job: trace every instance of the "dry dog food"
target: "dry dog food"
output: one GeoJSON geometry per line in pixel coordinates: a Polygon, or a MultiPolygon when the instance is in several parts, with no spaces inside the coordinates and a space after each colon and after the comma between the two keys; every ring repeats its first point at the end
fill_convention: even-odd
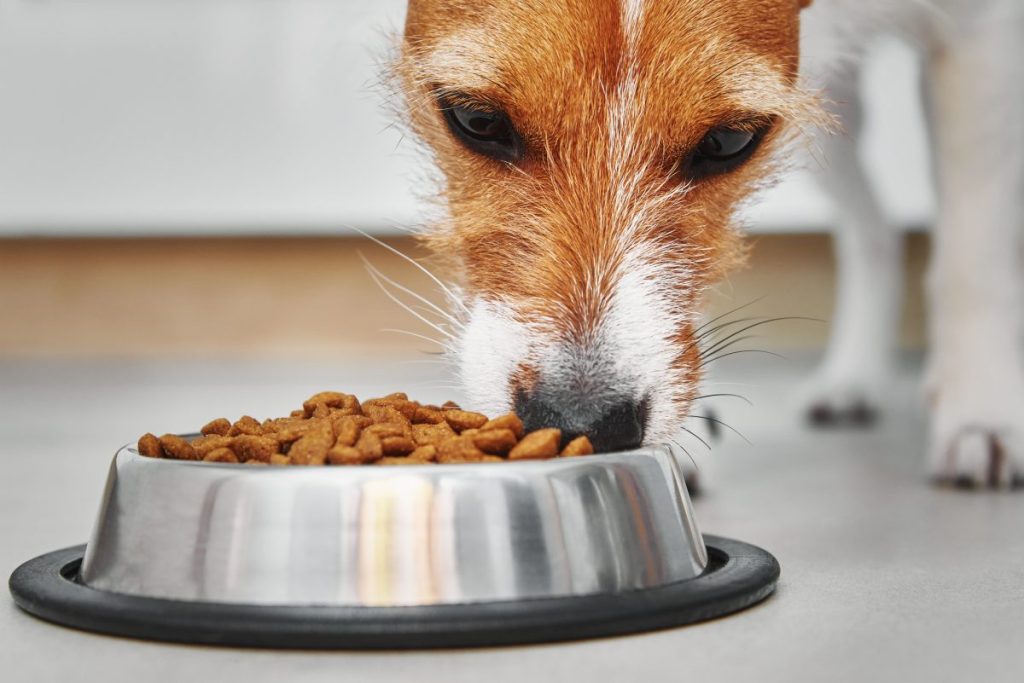
{"type": "Polygon", "coordinates": [[[586,436],[576,437],[560,450],[561,431],[550,427],[525,434],[522,421],[513,412],[491,419],[482,414],[463,410],[452,402],[439,406],[421,404],[400,393],[360,402],[355,396],[337,392],[321,392],[304,401],[302,409],[291,412],[291,416],[260,421],[245,415],[233,423],[222,417],[203,425],[200,436],[189,441],[171,433],[160,437],[147,433],[138,440],[138,453],[150,457],[261,465],[383,465],[490,462],[590,455],[594,449],[586,436]]]}

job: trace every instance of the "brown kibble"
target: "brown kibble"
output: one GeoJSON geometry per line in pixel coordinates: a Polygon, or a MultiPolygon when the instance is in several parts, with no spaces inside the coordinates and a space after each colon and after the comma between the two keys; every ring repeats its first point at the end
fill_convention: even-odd
{"type": "Polygon", "coordinates": [[[235,453],[230,448],[222,447],[220,448],[216,448],[208,452],[201,460],[208,462],[237,463],[240,461],[239,460],[235,453]]]}
{"type": "Polygon", "coordinates": [[[524,433],[524,427],[520,418],[514,413],[508,413],[485,422],[481,429],[487,430],[492,429],[510,429],[517,440],[522,438],[524,433]]]}
{"type": "Polygon", "coordinates": [[[581,435],[571,440],[563,449],[560,455],[566,457],[572,457],[577,456],[590,455],[594,453],[593,447],[589,439],[586,435],[581,435]]]}
{"type": "Polygon", "coordinates": [[[330,391],[315,394],[303,403],[303,415],[307,417],[326,417],[333,410],[340,411],[344,414],[360,414],[358,399],[353,395],[330,391]]]}
{"type": "Polygon", "coordinates": [[[327,462],[333,465],[357,465],[372,462],[372,459],[365,456],[356,448],[349,446],[336,446],[328,450],[327,455],[327,462]]]}
{"type": "Polygon", "coordinates": [[[384,466],[393,465],[421,465],[430,464],[429,461],[422,460],[411,457],[402,457],[386,456],[378,460],[375,464],[384,466]]]}
{"type": "MultiPolygon", "coordinates": [[[[384,465],[440,463],[475,463],[556,457],[561,436],[559,429],[540,429],[525,435],[522,420],[513,412],[490,419],[481,413],[463,410],[451,400],[440,406],[411,401],[405,393],[397,392],[362,402],[354,395],[330,391],[315,394],[304,402],[302,410],[291,411],[290,417],[270,418],[261,422],[245,414],[232,424],[225,418],[216,418],[202,427],[202,434],[189,441],[169,433],[159,438],[149,433],[139,438],[138,451],[144,456],[227,463],[290,465],[358,465],[378,463],[384,465]]],[[[593,453],[593,446],[585,436],[572,439],[560,453],[566,457],[593,453]]]]}
{"type": "Polygon", "coordinates": [[[444,412],[443,414],[446,421],[452,428],[459,432],[469,429],[480,428],[489,420],[485,415],[479,413],[464,411],[457,409],[452,409],[444,412]]]}
{"type": "Polygon", "coordinates": [[[437,461],[443,463],[455,463],[478,462],[487,454],[478,449],[473,442],[471,437],[460,436],[441,443],[437,447],[437,461]]]}
{"type": "Polygon", "coordinates": [[[416,410],[411,421],[415,424],[437,424],[445,422],[443,412],[438,408],[423,406],[417,406],[416,410]]]}
{"type": "Polygon", "coordinates": [[[383,446],[381,437],[368,429],[364,429],[354,447],[366,458],[376,460],[383,456],[383,446]]]}
{"type": "Polygon", "coordinates": [[[201,433],[204,435],[215,435],[226,436],[232,427],[231,423],[225,418],[218,418],[209,422],[201,428],[201,433]]]}
{"type": "Polygon", "coordinates": [[[411,425],[404,423],[384,423],[380,424],[374,424],[366,426],[363,430],[377,435],[382,438],[387,437],[396,436],[412,438],[412,434],[411,425]]]}
{"type": "Polygon", "coordinates": [[[472,436],[474,444],[483,452],[493,455],[506,455],[517,444],[517,439],[514,433],[511,429],[503,428],[495,429],[482,429],[472,436]]]}
{"type": "Polygon", "coordinates": [[[339,428],[346,423],[351,423],[356,425],[359,430],[370,426],[374,424],[372,419],[364,415],[348,415],[333,413],[329,419],[337,437],[339,428]]]}
{"type": "Polygon", "coordinates": [[[290,445],[302,437],[309,431],[314,428],[317,423],[313,420],[305,420],[289,425],[283,426],[276,431],[267,434],[265,435],[276,440],[283,446],[290,445]]]}
{"type": "Polygon", "coordinates": [[[232,438],[230,447],[241,461],[257,460],[269,463],[272,455],[278,451],[279,447],[278,442],[270,437],[243,434],[232,438]]]}
{"type": "Polygon", "coordinates": [[[146,433],[138,440],[137,449],[140,455],[158,458],[162,458],[164,454],[159,440],[153,433],[146,433]]]}
{"type": "Polygon", "coordinates": [[[433,445],[423,445],[415,448],[408,456],[409,459],[419,460],[425,462],[436,462],[437,448],[433,445]]]}
{"type": "Polygon", "coordinates": [[[240,418],[231,426],[227,434],[228,436],[249,435],[257,436],[262,435],[263,432],[261,424],[251,416],[245,415],[240,418]]]}
{"type": "Polygon", "coordinates": [[[314,418],[326,418],[331,414],[332,410],[330,407],[323,403],[317,403],[313,408],[313,409],[307,417],[314,418]]]}
{"type": "Polygon", "coordinates": [[[369,420],[361,416],[342,416],[331,420],[332,430],[335,435],[335,446],[344,447],[354,446],[364,426],[360,420],[369,420]]]}
{"type": "Polygon", "coordinates": [[[305,434],[292,444],[288,453],[294,463],[299,465],[322,464],[326,463],[327,451],[333,446],[335,439],[331,423],[326,420],[318,420],[307,430],[305,434]]]}
{"type": "Polygon", "coordinates": [[[554,428],[546,428],[527,433],[518,444],[509,451],[509,460],[534,459],[554,458],[558,453],[558,449],[561,436],[561,430],[554,428]]]}
{"type": "Polygon", "coordinates": [[[381,438],[382,453],[386,456],[405,456],[411,453],[417,447],[410,437],[402,436],[389,436],[381,438]]]}
{"type": "Polygon", "coordinates": [[[393,394],[388,397],[377,399],[371,399],[361,404],[365,413],[371,406],[382,407],[389,407],[394,409],[400,413],[405,419],[411,421],[415,415],[419,404],[400,397],[405,394],[393,394]]]}
{"type": "Polygon", "coordinates": [[[199,457],[194,448],[184,439],[178,435],[168,434],[159,437],[159,442],[166,457],[181,460],[198,460],[199,457]]]}
{"type": "Polygon", "coordinates": [[[281,417],[283,418],[268,419],[264,420],[261,426],[265,435],[271,433],[277,432],[284,429],[309,424],[308,420],[302,417],[281,417]]]}
{"type": "Polygon", "coordinates": [[[371,419],[376,424],[409,422],[407,418],[393,406],[367,401],[362,406],[363,413],[371,419]]]}
{"type": "Polygon", "coordinates": [[[192,440],[190,444],[195,450],[200,458],[204,458],[211,451],[219,448],[230,447],[234,437],[229,437],[212,434],[198,437],[192,440]]]}
{"type": "Polygon", "coordinates": [[[412,436],[415,443],[419,446],[431,444],[436,446],[457,436],[455,432],[446,422],[434,425],[432,424],[416,424],[412,425],[412,436]]]}

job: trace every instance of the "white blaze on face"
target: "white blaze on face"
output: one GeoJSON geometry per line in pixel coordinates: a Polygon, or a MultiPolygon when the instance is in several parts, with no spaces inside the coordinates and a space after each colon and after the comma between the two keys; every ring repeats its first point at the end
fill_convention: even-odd
{"type": "Polygon", "coordinates": [[[601,326],[604,348],[614,363],[612,374],[625,383],[634,400],[649,400],[645,442],[663,441],[674,436],[681,424],[674,399],[689,389],[683,385],[687,370],[673,367],[679,352],[677,339],[680,328],[692,319],[693,314],[682,309],[678,301],[680,292],[689,285],[690,275],[681,268],[663,265],[637,249],[627,258],[601,326]]]}
{"type": "Polygon", "coordinates": [[[644,10],[644,0],[622,0],[622,5],[621,9],[623,33],[629,47],[634,46],[639,32],[644,10]]]}
{"type": "Polygon", "coordinates": [[[498,414],[509,411],[512,405],[511,378],[520,365],[530,363],[539,351],[552,343],[539,331],[517,321],[509,304],[500,301],[477,299],[469,307],[468,319],[454,345],[454,353],[461,384],[472,409],[491,414],[498,414]]]}

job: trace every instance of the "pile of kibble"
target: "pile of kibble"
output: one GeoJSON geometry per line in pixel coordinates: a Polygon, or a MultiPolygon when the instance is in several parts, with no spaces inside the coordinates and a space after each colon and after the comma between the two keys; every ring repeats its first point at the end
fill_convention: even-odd
{"type": "Polygon", "coordinates": [[[138,440],[138,453],[151,457],[214,462],[281,465],[331,465],[459,463],[494,462],[588,455],[594,452],[587,436],[576,437],[560,450],[561,430],[549,427],[524,434],[523,422],[513,412],[491,419],[480,413],[465,411],[451,401],[440,406],[419,404],[402,392],[361,402],[353,395],[336,392],[321,392],[305,401],[301,410],[292,411],[291,416],[260,421],[245,415],[233,423],[224,418],[215,419],[201,428],[202,435],[189,441],[172,433],[159,437],[148,433],[138,440]]]}

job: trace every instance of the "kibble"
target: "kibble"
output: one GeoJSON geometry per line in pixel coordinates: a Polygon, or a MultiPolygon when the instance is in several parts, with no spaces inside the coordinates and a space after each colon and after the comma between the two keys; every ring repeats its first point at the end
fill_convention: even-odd
{"type": "Polygon", "coordinates": [[[563,433],[552,427],[527,433],[519,416],[511,412],[491,419],[481,413],[469,411],[450,401],[439,406],[420,404],[401,392],[360,402],[355,395],[329,391],[315,394],[287,417],[265,419],[262,423],[247,414],[232,422],[222,416],[202,426],[201,435],[189,440],[173,434],[144,434],[138,441],[138,454],[150,457],[218,463],[283,466],[290,465],[394,465],[483,463],[591,455],[594,449],[587,436],[575,436],[559,451],[563,433]]]}

